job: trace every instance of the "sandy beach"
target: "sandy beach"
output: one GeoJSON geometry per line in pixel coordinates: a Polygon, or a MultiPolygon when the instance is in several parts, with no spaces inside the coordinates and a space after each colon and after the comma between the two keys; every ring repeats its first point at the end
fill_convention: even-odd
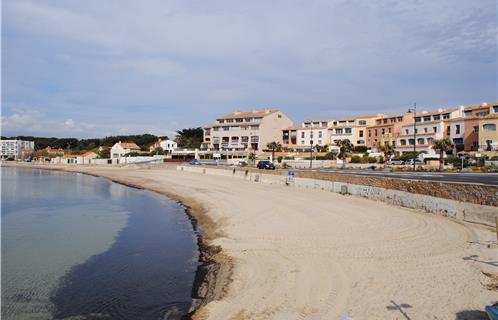
{"type": "Polygon", "coordinates": [[[160,166],[148,168],[132,167],[105,167],[77,166],[66,168],[109,178],[125,184],[138,186],[167,195],[187,204],[205,232],[205,242],[221,248],[221,253],[213,257],[222,266],[211,285],[209,296],[211,301],[197,311],[193,319],[472,319],[480,319],[484,306],[498,301],[497,293],[484,289],[482,284],[488,281],[481,271],[498,271],[497,245],[488,248],[488,244],[496,242],[496,236],[491,228],[463,223],[446,218],[359,198],[322,191],[261,184],[231,178],[176,171],[174,167],[160,166]]]}

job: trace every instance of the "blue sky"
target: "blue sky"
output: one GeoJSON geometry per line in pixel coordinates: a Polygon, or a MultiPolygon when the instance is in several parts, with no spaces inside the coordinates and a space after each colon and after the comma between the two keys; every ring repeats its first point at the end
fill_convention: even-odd
{"type": "Polygon", "coordinates": [[[121,134],[151,133],[161,135],[186,127],[200,126],[212,122],[216,116],[238,110],[271,107],[283,109],[296,123],[308,118],[330,118],[367,114],[404,112],[415,100],[422,110],[497,100],[497,15],[496,0],[403,0],[255,1],[189,1],[61,0],[46,1],[4,0],[2,8],[2,135],[26,135],[92,137],[121,134]]]}

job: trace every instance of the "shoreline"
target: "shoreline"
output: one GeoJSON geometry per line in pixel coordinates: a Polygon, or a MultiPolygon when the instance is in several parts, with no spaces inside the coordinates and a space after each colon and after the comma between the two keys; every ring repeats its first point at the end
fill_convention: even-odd
{"type": "Polygon", "coordinates": [[[131,165],[120,167],[32,165],[12,164],[18,167],[47,169],[87,174],[108,179],[117,183],[158,193],[179,202],[192,217],[191,223],[200,226],[202,243],[208,246],[200,248],[199,260],[206,268],[198,268],[193,286],[193,309],[184,319],[204,319],[340,319],[341,317],[383,319],[399,316],[391,307],[394,302],[412,305],[407,312],[411,318],[459,318],[477,312],[495,301],[495,294],[483,288],[487,280],[482,273],[495,271],[496,249],[488,245],[496,242],[496,236],[489,228],[376,201],[313,189],[299,188],[243,181],[229,177],[206,175],[178,170],[168,165],[131,165]]]}
{"type": "Polygon", "coordinates": [[[209,242],[216,238],[217,232],[214,222],[206,214],[205,208],[194,200],[185,196],[145,187],[141,185],[95,173],[78,170],[74,167],[67,167],[37,164],[29,164],[7,163],[2,162],[0,166],[9,167],[24,168],[77,173],[105,179],[128,187],[155,193],[166,197],[176,202],[183,207],[186,214],[193,228],[199,252],[198,265],[195,274],[191,292],[192,303],[188,314],[184,315],[181,319],[190,320],[198,320],[204,318],[202,307],[212,301],[221,299],[225,293],[225,289],[231,281],[231,274],[233,266],[232,261],[228,256],[223,253],[220,246],[212,245],[209,242]]]}

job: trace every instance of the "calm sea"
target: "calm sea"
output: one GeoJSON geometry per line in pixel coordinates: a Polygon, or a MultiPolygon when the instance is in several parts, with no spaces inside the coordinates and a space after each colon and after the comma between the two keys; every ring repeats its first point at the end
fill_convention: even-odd
{"type": "Polygon", "coordinates": [[[183,207],[168,198],[145,191],[127,187],[104,179],[78,174],[33,169],[1,168],[2,177],[1,204],[1,237],[2,243],[1,266],[2,319],[178,319],[187,312],[192,302],[191,294],[198,258],[196,235],[183,207]]]}

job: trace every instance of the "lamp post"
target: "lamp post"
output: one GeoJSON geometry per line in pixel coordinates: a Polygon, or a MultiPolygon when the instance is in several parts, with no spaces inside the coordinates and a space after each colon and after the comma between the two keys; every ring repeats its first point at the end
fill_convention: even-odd
{"type": "Polygon", "coordinates": [[[415,102],[413,108],[409,108],[408,111],[408,113],[412,113],[413,111],[414,117],[413,115],[414,123],[414,135],[413,154],[413,171],[416,171],[416,162],[415,164],[416,156],[416,117],[416,104],[415,102]]]}

